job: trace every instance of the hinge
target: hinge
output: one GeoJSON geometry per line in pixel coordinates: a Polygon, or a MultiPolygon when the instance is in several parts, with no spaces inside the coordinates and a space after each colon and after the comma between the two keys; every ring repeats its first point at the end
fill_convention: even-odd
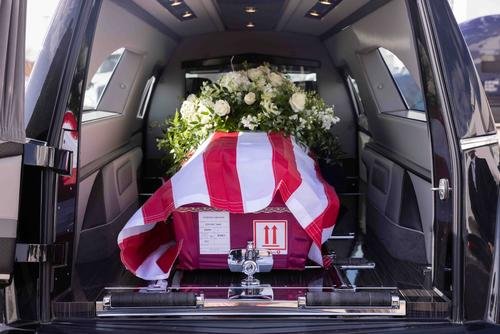
{"type": "Polygon", "coordinates": [[[72,170],[73,152],[71,151],[48,146],[46,142],[30,139],[24,146],[23,161],[24,165],[35,166],[52,169],[57,173],[65,175],[70,175],[72,170]]]}
{"type": "Polygon", "coordinates": [[[48,262],[52,264],[52,266],[62,266],[67,264],[67,249],[66,244],[16,244],[15,261],[25,263],[39,263],[48,262]]]}

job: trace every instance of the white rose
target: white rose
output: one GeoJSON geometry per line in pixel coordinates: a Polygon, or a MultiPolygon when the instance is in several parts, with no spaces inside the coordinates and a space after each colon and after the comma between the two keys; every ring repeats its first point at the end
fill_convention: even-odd
{"type": "Polygon", "coordinates": [[[229,114],[230,112],[230,106],[228,102],[224,100],[217,100],[215,103],[214,108],[214,112],[221,117],[229,114]]]}
{"type": "Polygon", "coordinates": [[[196,99],[197,98],[195,94],[190,94],[186,99],[187,101],[192,102],[194,103],[196,99]]]}
{"type": "Polygon", "coordinates": [[[239,72],[233,71],[235,72],[229,72],[225,74],[220,78],[219,83],[223,87],[227,88],[231,92],[237,91],[246,90],[250,84],[250,82],[245,72],[239,72]]]}
{"type": "Polygon", "coordinates": [[[196,111],[196,107],[194,103],[188,100],[185,100],[182,104],[180,110],[181,116],[185,119],[192,119],[196,111]]]}
{"type": "Polygon", "coordinates": [[[250,79],[250,80],[254,81],[254,82],[259,80],[264,74],[259,68],[252,68],[247,71],[247,74],[250,79]]]}
{"type": "Polygon", "coordinates": [[[299,112],[304,110],[305,108],[306,100],[306,96],[304,93],[298,92],[292,95],[289,100],[289,103],[291,107],[294,112],[299,112]]]}
{"type": "Polygon", "coordinates": [[[269,74],[269,79],[272,86],[277,87],[281,86],[283,82],[283,77],[280,75],[276,73],[273,72],[269,74]]]}
{"type": "Polygon", "coordinates": [[[244,98],[244,102],[248,105],[252,105],[256,101],[256,97],[255,93],[251,92],[250,92],[246,94],[244,98]]]}

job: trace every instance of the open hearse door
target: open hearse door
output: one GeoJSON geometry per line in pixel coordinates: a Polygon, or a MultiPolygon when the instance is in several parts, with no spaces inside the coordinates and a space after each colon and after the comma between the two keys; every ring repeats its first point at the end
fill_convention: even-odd
{"type": "MultiPolygon", "coordinates": [[[[19,186],[23,169],[16,246],[14,205],[5,206],[5,224],[10,247],[0,311],[8,326],[45,332],[154,331],[244,331],[304,332],[316,330],[369,331],[465,332],[472,320],[478,331],[494,330],[499,321],[498,147],[492,117],[472,61],[445,0],[301,0],[97,0],[93,1],[61,0],[26,91],[26,111],[16,107],[26,122],[26,143],[1,147],[24,147],[24,164],[20,151],[7,157],[18,164],[18,173],[2,173],[0,177],[19,186]]],[[[4,203],[18,203],[11,193],[4,203]]]]}

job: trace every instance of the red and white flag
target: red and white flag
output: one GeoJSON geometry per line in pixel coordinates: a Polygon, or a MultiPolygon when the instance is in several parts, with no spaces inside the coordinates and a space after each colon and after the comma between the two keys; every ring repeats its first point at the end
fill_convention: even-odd
{"type": "Polygon", "coordinates": [[[313,159],[307,154],[306,150],[291,138],[276,133],[272,134],[257,132],[236,132],[230,133],[216,132],[202,144],[177,173],[152,195],[144,205],[133,216],[119,233],[118,242],[121,252],[121,259],[126,268],[139,277],[147,280],[166,279],[182,247],[182,243],[175,243],[171,225],[163,223],[175,209],[188,204],[200,203],[218,209],[236,213],[249,213],[261,210],[268,206],[278,191],[287,207],[312,240],[312,245],[307,257],[323,266],[321,246],[330,236],[335,224],[339,208],[339,201],[334,189],[323,180],[313,159]]]}

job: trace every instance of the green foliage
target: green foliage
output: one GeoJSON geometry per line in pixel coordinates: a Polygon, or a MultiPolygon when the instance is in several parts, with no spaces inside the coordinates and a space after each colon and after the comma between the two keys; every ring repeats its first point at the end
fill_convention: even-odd
{"type": "Polygon", "coordinates": [[[180,167],[208,136],[215,131],[231,132],[236,131],[252,131],[279,132],[295,138],[297,142],[309,148],[318,158],[333,164],[341,153],[337,137],[331,131],[331,126],[340,120],[334,114],[333,106],[328,106],[317,93],[304,91],[295,85],[287,76],[275,71],[267,64],[259,67],[242,71],[225,73],[217,83],[204,84],[198,96],[191,95],[184,102],[174,116],[165,121],[164,136],[158,140],[158,148],[167,152],[166,159],[170,167],[168,174],[174,174],[180,167]]]}

